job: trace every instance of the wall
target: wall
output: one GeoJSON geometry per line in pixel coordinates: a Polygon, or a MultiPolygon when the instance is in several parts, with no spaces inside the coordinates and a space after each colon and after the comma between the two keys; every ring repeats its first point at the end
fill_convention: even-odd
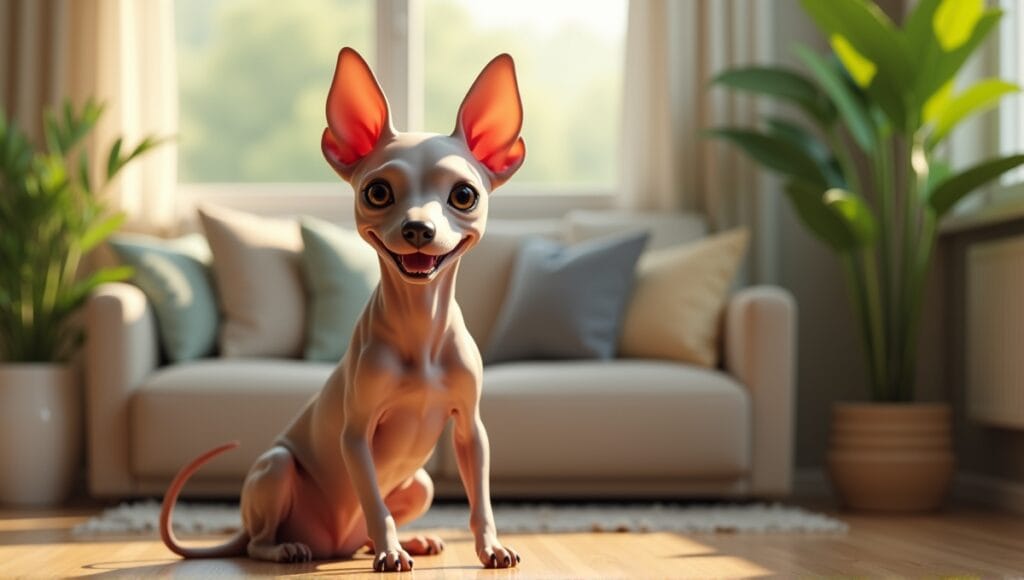
{"type": "MultiPolygon", "coordinates": [[[[778,283],[793,293],[799,305],[796,456],[797,470],[821,466],[824,460],[831,403],[836,400],[860,398],[863,394],[865,386],[860,343],[849,306],[843,273],[834,254],[807,232],[784,199],[782,191],[768,191],[761,194],[780,196],[779,207],[777,277],[778,283]]],[[[792,47],[796,42],[824,49],[818,33],[795,1],[779,2],[775,18],[776,55],[781,63],[800,68],[792,54],[792,47]]]]}

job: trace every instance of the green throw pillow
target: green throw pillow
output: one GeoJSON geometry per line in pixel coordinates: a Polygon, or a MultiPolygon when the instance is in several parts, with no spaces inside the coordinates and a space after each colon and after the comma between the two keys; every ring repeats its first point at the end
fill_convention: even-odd
{"type": "Polygon", "coordinates": [[[205,239],[198,233],[176,239],[166,240],[144,236],[121,235],[111,239],[110,245],[123,263],[136,269],[133,281],[146,295],[154,309],[163,350],[170,362],[179,363],[207,356],[213,353],[216,343],[219,318],[216,298],[209,270],[211,255],[205,239]]]}
{"type": "Polygon", "coordinates": [[[346,351],[355,325],[379,280],[379,264],[376,252],[355,232],[330,223],[311,218],[304,218],[301,222],[301,233],[304,245],[302,256],[303,271],[310,298],[307,319],[307,337],[304,355],[306,359],[325,362],[338,362],[346,351]]]}

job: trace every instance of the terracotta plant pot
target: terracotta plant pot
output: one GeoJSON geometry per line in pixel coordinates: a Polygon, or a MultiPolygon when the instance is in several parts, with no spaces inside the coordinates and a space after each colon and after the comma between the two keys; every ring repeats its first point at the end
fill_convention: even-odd
{"type": "Polygon", "coordinates": [[[838,403],[833,406],[832,427],[827,462],[829,474],[843,506],[851,509],[892,512],[926,512],[939,508],[947,495],[953,475],[954,465],[951,436],[951,414],[949,405],[938,403],[838,403]]]}
{"type": "Polygon", "coordinates": [[[0,364],[0,504],[24,506],[55,505],[66,499],[79,473],[81,454],[81,404],[75,372],[69,366],[53,364],[0,364]]]}

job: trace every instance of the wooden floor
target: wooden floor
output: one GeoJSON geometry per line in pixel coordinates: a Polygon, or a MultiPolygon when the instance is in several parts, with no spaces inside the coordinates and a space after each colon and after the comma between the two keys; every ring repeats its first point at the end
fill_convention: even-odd
{"type": "MultiPolygon", "coordinates": [[[[442,531],[449,549],[441,556],[416,557],[416,570],[401,577],[432,578],[546,578],[573,577],[623,578],[627,577],[724,578],[775,576],[968,576],[999,577],[1024,575],[1024,517],[967,509],[953,509],[940,515],[912,517],[888,517],[836,514],[852,526],[848,534],[813,535],[691,534],[654,533],[642,534],[561,534],[505,535],[504,540],[519,550],[524,560],[517,570],[484,570],[475,564],[470,536],[463,531],[442,531]]],[[[368,556],[350,561],[287,565],[262,564],[241,559],[183,561],[171,555],[156,538],[75,538],[69,530],[96,510],[82,509],[56,512],[0,512],[0,577],[129,577],[162,576],[208,577],[215,576],[378,576],[366,573],[370,567],[368,556]]]]}

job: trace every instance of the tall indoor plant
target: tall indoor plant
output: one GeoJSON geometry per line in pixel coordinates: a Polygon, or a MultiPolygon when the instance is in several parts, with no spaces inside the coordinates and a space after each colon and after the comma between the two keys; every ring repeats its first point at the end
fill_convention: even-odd
{"type": "Polygon", "coordinates": [[[69,360],[80,342],[80,331],[72,317],[92,289],[104,282],[124,279],[132,273],[128,268],[101,269],[83,277],[78,270],[85,255],[122,225],[124,215],[107,212],[100,193],[125,165],[157,144],[148,137],[130,151],[123,151],[121,138],[110,147],[102,175],[91,175],[89,156],[83,144],[102,114],[102,107],[90,101],[79,110],[66,103],[60,111],[45,113],[43,121],[45,143],[35,148],[22,129],[0,116],[0,503],[41,504],[59,502],[68,492],[75,475],[81,445],[79,423],[81,393],[69,360]]]}
{"type": "Polygon", "coordinates": [[[794,106],[805,122],[770,116],[759,129],[719,128],[711,134],[732,142],[764,166],[783,175],[786,194],[806,228],[838,254],[845,269],[862,341],[872,404],[836,404],[828,468],[846,505],[874,509],[913,510],[933,508],[940,503],[952,472],[948,405],[914,404],[915,368],[923,298],[939,221],[954,205],[974,190],[1024,162],[1024,154],[993,158],[955,173],[942,157],[942,144],[960,121],[992,106],[1019,87],[997,78],[984,79],[961,91],[954,90],[955,75],[1001,19],[1000,10],[986,9],[982,0],[920,0],[899,28],[875,5],[867,0],[801,0],[802,6],[828,40],[834,56],[823,56],[799,45],[795,50],[808,74],[781,67],[750,67],[726,71],[713,80],[716,85],[756,93],[794,106]]]}

